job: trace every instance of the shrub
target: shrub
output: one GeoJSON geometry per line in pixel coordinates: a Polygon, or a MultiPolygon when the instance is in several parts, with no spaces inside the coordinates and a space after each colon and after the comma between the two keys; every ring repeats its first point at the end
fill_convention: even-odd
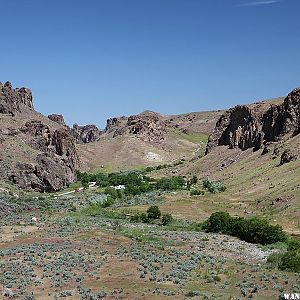
{"type": "MultiPolygon", "coordinates": [[[[278,254],[278,261],[276,261],[277,265],[280,270],[285,270],[295,272],[300,272],[300,241],[294,238],[290,238],[287,242],[288,248],[286,253],[282,254],[278,254]]],[[[272,263],[275,259],[277,257],[275,257],[271,254],[268,258],[268,262],[272,263]]]]}
{"type": "Polygon", "coordinates": [[[84,189],[88,189],[89,187],[89,182],[87,181],[81,181],[82,185],[84,189]]]}
{"type": "Polygon", "coordinates": [[[232,217],[226,212],[216,212],[211,215],[209,219],[205,221],[203,225],[203,229],[208,232],[231,234],[232,221],[232,217]]]}
{"type": "Polygon", "coordinates": [[[281,253],[273,253],[269,255],[267,259],[267,263],[271,265],[271,266],[275,268],[279,267],[279,265],[280,265],[283,254],[281,253]]]}
{"type": "Polygon", "coordinates": [[[114,199],[121,198],[122,196],[121,191],[119,190],[117,190],[111,187],[107,187],[104,191],[104,194],[108,195],[112,198],[114,199]]]}
{"type": "Polygon", "coordinates": [[[161,216],[161,212],[159,208],[157,207],[159,206],[152,206],[148,208],[147,213],[148,219],[159,219],[161,216]]]}
{"type": "Polygon", "coordinates": [[[115,199],[110,196],[108,197],[107,198],[107,199],[100,204],[100,207],[105,208],[110,206],[114,204],[115,203],[115,199]]]}
{"type": "Polygon", "coordinates": [[[292,251],[288,251],[283,255],[279,264],[279,269],[282,270],[286,270],[300,273],[300,251],[294,250],[290,250],[292,251]]]}
{"type": "Polygon", "coordinates": [[[186,293],[185,296],[188,297],[195,297],[200,296],[201,293],[198,291],[190,291],[186,293]]]}
{"type": "Polygon", "coordinates": [[[146,213],[137,213],[130,218],[131,222],[135,222],[136,223],[140,222],[144,223],[148,223],[149,221],[148,217],[146,213]]]}
{"type": "Polygon", "coordinates": [[[185,181],[183,177],[181,176],[173,176],[175,177],[167,178],[162,178],[156,181],[156,189],[160,189],[166,191],[172,190],[176,190],[180,189],[185,186],[185,181]]]}
{"type": "Polygon", "coordinates": [[[149,219],[146,213],[141,213],[140,218],[140,220],[144,223],[148,223],[149,221],[149,219]]]}
{"type": "Polygon", "coordinates": [[[155,168],[153,167],[146,167],[145,172],[148,173],[149,173],[155,170],[155,168]]]}
{"type": "Polygon", "coordinates": [[[166,225],[170,224],[173,220],[173,218],[171,214],[164,214],[162,217],[162,225],[166,226],[166,225]]]}
{"type": "Polygon", "coordinates": [[[190,193],[191,196],[198,195],[204,195],[204,191],[198,190],[192,190],[190,193]]]}
{"type": "Polygon", "coordinates": [[[300,241],[293,238],[292,238],[288,241],[287,245],[288,243],[288,251],[296,251],[294,250],[300,251],[300,241]]]}
{"type": "Polygon", "coordinates": [[[214,193],[218,193],[223,192],[227,189],[226,188],[222,182],[218,181],[213,181],[208,177],[206,177],[203,181],[203,187],[207,189],[209,192],[214,193]]]}
{"type": "Polygon", "coordinates": [[[269,221],[256,218],[256,217],[248,219],[241,217],[232,217],[226,212],[216,212],[211,215],[209,219],[205,221],[203,225],[203,229],[208,232],[217,232],[230,235],[235,236],[247,242],[254,243],[258,243],[263,245],[268,244],[285,241],[287,237],[283,231],[281,226],[277,225],[273,226],[267,222],[269,221]]]}

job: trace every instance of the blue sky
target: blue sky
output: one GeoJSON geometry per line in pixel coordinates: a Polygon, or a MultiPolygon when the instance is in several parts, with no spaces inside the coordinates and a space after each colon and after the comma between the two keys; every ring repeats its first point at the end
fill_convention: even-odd
{"type": "Polygon", "coordinates": [[[94,123],[103,128],[108,117],[135,114],[147,109],[167,114],[227,108],[234,105],[287,94],[292,89],[300,85],[300,68],[299,57],[300,49],[299,0],[161,0],[31,0],[0,0],[1,14],[0,22],[1,30],[0,54],[1,58],[0,82],[11,81],[14,86],[27,86],[33,90],[36,109],[44,114],[62,113],[69,124],[77,123],[81,124],[94,123]]]}

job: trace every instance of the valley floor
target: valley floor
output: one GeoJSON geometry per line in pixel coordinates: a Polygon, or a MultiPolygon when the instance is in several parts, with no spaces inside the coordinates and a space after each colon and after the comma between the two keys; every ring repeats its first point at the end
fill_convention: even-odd
{"type": "MultiPolygon", "coordinates": [[[[195,199],[191,198],[181,202],[177,199],[185,192],[164,194],[159,203],[153,197],[126,203],[122,206],[104,209],[94,213],[85,208],[100,195],[93,191],[89,190],[79,194],[62,196],[57,199],[40,197],[39,201],[1,197],[4,209],[1,214],[0,263],[0,288],[3,292],[1,299],[7,299],[9,294],[13,292],[15,299],[141,299],[186,299],[190,297],[194,299],[276,299],[284,292],[300,291],[300,274],[279,271],[266,263],[266,258],[274,249],[247,243],[229,236],[192,231],[189,226],[189,221],[182,221],[179,227],[152,224],[132,223],[126,218],[119,219],[118,214],[121,210],[129,215],[135,211],[143,209],[156,202],[163,211],[181,211],[173,216],[186,220],[192,217],[192,210],[198,206],[195,199]],[[180,206],[169,205],[173,200],[180,206]],[[18,212],[18,208],[22,208],[22,213],[18,212]]],[[[203,218],[209,213],[204,211],[203,218]]]]}

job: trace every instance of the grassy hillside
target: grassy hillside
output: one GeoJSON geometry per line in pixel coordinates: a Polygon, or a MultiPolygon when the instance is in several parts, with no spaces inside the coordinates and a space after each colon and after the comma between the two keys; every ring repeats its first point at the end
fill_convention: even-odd
{"type": "MultiPolygon", "coordinates": [[[[201,179],[206,176],[220,180],[224,183],[227,188],[225,192],[218,194],[213,194],[207,193],[203,196],[190,196],[186,193],[171,196],[162,209],[174,213],[179,217],[201,221],[205,218],[212,212],[220,210],[227,210],[232,213],[243,216],[259,215],[270,220],[271,222],[280,224],[288,231],[300,234],[300,186],[299,182],[300,174],[300,161],[298,160],[279,166],[280,156],[274,159],[272,153],[261,156],[261,151],[255,152],[251,149],[244,151],[236,149],[229,149],[225,146],[216,148],[208,155],[194,162],[188,162],[181,166],[176,167],[177,174],[182,174],[188,176],[195,174],[201,179]]],[[[300,154],[300,137],[297,136],[283,143],[282,149],[291,149],[293,153],[300,154]]],[[[157,176],[171,175],[174,169],[160,171],[157,176]]],[[[202,188],[200,183],[199,188],[202,188]]]]}

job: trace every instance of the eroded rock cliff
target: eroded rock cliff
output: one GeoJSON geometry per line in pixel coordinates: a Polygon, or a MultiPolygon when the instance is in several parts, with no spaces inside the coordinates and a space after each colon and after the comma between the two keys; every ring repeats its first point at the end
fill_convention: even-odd
{"type": "Polygon", "coordinates": [[[62,116],[58,115],[53,115],[49,118],[57,123],[56,125],[40,114],[33,110],[32,97],[31,90],[24,88],[14,90],[8,81],[6,84],[0,86],[0,119],[1,125],[0,136],[2,152],[0,156],[0,178],[9,180],[24,189],[29,189],[44,192],[56,191],[62,189],[75,180],[76,176],[76,170],[79,166],[79,162],[75,145],[75,141],[70,131],[64,123],[62,116]]]}
{"type": "Polygon", "coordinates": [[[287,96],[282,104],[278,105],[267,105],[262,103],[249,106],[237,106],[229,110],[220,117],[212,134],[210,135],[206,150],[207,155],[214,147],[222,145],[227,145],[231,148],[239,148],[243,150],[253,148],[254,151],[260,149],[264,143],[280,140],[282,136],[287,134],[296,135],[300,133],[300,88],[294,90],[287,96]]]}
{"type": "Polygon", "coordinates": [[[0,81],[0,113],[4,114],[8,114],[13,116],[17,113],[22,111],[22,105],[23,105],[33,110],[32,94],[30,89],[24,88],[25,87],[13,89],[11,82],[7,82],[3,85],[0,81]]]}

